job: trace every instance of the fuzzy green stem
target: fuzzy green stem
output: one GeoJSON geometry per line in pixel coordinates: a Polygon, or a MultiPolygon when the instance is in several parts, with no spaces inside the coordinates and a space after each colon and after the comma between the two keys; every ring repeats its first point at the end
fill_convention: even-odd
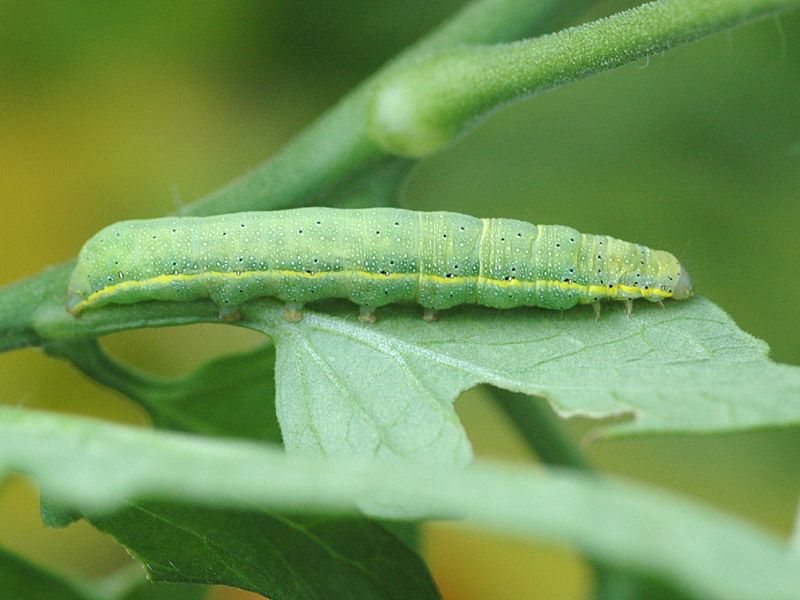
{"type": "Polygon", "coordinates": [[[399,55],[398,59],[403,61],[432,52],[460,46],[498,43],[551,32],[565,24],[577,14],[595,4],[589,0],[538,0],[534,2],[530,0],[482,0],[468,4],[449,20],[399,55]]]}
{"type": "Polygon", "coordinates": [[[370,107],[369,128],[371,135],[387,152],[405,156],[420,157],[435,151],[449,142],[477,119],[503,104],[536,93],[555,88],[767,15],[800,7],[800,0],[660,0],[585,25],[535,39],[493,46],[456,48],[440,52],[389,74],[380,84],[370,107]]]}
{"type": "Polygon", "coordinates": [[[46,338],[34,324],[36,312],[43,306],[53,307],[57,310],[64,308],[66,287],[69,276],[74,267],[74,260],[45,271],[38,275],[15,283],[0,289],[0,352],[28,346],[39,346],[46,338]]]}

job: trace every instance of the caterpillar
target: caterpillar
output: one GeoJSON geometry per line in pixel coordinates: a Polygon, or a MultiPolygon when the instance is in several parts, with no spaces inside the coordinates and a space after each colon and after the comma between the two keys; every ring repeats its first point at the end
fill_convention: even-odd
{"type": "Polygon", "coordinates": [[[118,222],[100,231],[84,244],[68,286],[67,310],[76,317],[85,310],[113,303],[126,304],[149,300],[176,301],[209,298],[218,306],[221,320],[239,319],[238,306],[255,298],[274,297],[286,303],[283,315],[287,321],[301,321],[303,304],[324,298],[345,298],[360,306],[359,320],[374,323],[377,307],[406,300],[423,306],[425,320],[436,319],[436,311],[467,303],[505,309],[523,305],[565,310],[579,304],[593,304],[598,315],[600,300],[626,301],[629,317],[633,299],[643,298],[657,303],[666,298],[684,300],[693,295],[693,281],[674,255],[606,236],[583,234],[567,226],[534,224],[510,219],[484,219],[448,212],[419,212],[390,208],[348,210],[328,208],[304,208],[271,212],[248,212],[209,217],[172,217],[118,222]]]}

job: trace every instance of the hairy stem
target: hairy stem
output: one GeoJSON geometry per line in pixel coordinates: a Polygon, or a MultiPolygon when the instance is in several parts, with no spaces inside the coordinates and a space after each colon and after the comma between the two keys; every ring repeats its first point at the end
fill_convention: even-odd
{"type": "Polygon", "coordinates": [[[491,46],[455,48],[438,53],[391,73],[382,80],[370,107],[370,133],[386,152],[419,158],[442,147],[477,119],[497,107],[519,98],[558,87],[764,16],[800,6],[800,0],[660,0],[588,24],[531,40],[491,46]]]}

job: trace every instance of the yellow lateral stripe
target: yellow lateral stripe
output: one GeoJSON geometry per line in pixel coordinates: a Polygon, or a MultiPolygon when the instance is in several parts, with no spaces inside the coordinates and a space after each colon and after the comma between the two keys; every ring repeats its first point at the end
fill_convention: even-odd
{"type": "MultiPolygon", "coordinates": [[[[76,312],[95,303],[99,300],[116,292],[158,284],[166,284],[176,281],[187,281],[204,278],[244,278],[262,276],[295,276],[310,279],[333,277],[347,277],[354,276],[378,280],[395,279],[415,279],[420,276],[416,273],[400,273],[378,274],[362,271],[346,271],[314,272],[282,270],[267,271],[219,272],[208,272],[193,274],[179,274],[161,275],[139,281],[131,280],[118,283],[94,292],[74,307],[76,312]]],[[[664,298],[672,297],[672,293],[655,287],[646,289],[633,286],[621,285],[608,287],[553,280],[521,281],[517,279],[505,280],[495,280],[475,277],[442,277],[435,275],[424,275],[419,279],[446,284],[477,283],[480,278],[482,285],[495,285],[501,287],[557,287],[563,290],[573,290],[608,296],[620,291],[627,293],[637,293],[643,296],[658,296],[664,298]]]]}

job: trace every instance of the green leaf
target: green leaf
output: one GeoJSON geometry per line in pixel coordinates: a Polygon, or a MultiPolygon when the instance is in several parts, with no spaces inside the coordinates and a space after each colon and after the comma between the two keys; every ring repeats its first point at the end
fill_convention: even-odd
{"type": "Polygon", "coordinates": [[[275,385],[273,372],[275,357],[275,349],[270,343],[250,351],[226,355],[210,361],[183,377],[173,380],[162,380],[148,390],[147,398],[142,403],[150,414],[156,427],[210,435],[240,437],[277,443],[282,441],[275,411],[275,385]]]}
{"type": "Polygon", "coordinates": [[[121,570],[108,576],[96,579],[69,577],[55,574],[5,549],[0,546],[0,590],[2,599],[15,600],[198,600],[206,595],[207,590],[203,586],[191,585],[178,586],[153,583],[147,581],[139,564],[121,570]]]}
{"type": "Polygon", "coordinates": [[[74,523],[82,518],[81,513],[71,508],[49,498],[42,494],[40,500],[40,510],[43,524],[47,527],[55,529],[63,529],[74,523]]]}
{"type": "Polygon", "coordinates": [[[481,383],[546,398],[561,416],[581,415],[595,418],[630,416],[634,419],[604,430],[605,435],[630,435],[648,432],[715,432],[800,424],[800,368],[774,364],[767,359],[767,345],[740,330],[725,313],[706,299],[698,298],[685,303],[671,303],[664,309],[654,305],[637,305],[630,319],[620,304],[606,310],[597,323],[588,307],[579,307],[563,313],[531,309],[497,311],[473,306],[444,312],[436,323],[422,323],[418,308],[383,308],[375,325],[358,323],[352,306],[325,305],[322,312],[307,312],[301,324],[286,324],[273,303],[256,303],[243,310],[249,325],[274,336],[277,348],[277,409],[286,447],[293,451],[396,457],[428,462],[464,464],[470,459],[469,444],[451,406],[460,392],[481,383]]]}
{"type": "Polygon", "coordinates": [[[464,518],[467,523],[523,539],[547,540],[573,545],[595,562],[655,580],[696,598],[787,600],[800,598],[800,564],[784,544],[741,521],[661,491],[629,483],[556,470],[544,471],[488,463],[465,469],[448,469],[403,463],[327,460],[316,457],[292,457],[259,444],[152,431],[18,409],[0,408],[0,473],[19,472],[34,475],[48,494],[62,502],[91,511],[106,510],[109,515],[134,501],[178,502],[219,509],[263,510],[312,515],[353,515],[356,505],[369,506],[372,513],[423,514],[464,518]]]}
{"type": "Polygon", "coordinates": [[[139,402],[148,413],[156,427],[215,436],[240,437],[279,443],[281,439],[274,404],[275,391],[274,372],[275,350],[270,343],[246,352],[225,355],[209,361],[192,372],[174,379],[155,378],[114,360],[104,352],[95,339],[48,341],[44,346],[49,355],[67,359],[89,376],[139,402]]]}
{"type": "Polygon", "coordinates": [[[609,575],[613,574],[613,577],[609,576],[601,580],[593,591],[592,600],[638,600],[642,599],[653,600],[687,600],[692,597],[679,592],[669,586],[650,579],[630,575],[623,573],[608,571],[609,575]]]}
{"type": "Polygon", "coordinates": [[[47,571],[0,547],[0,590],[3,598],[18,600],[39,600],[51,598],[61,600],[99,600],[96,596],[89,593],[82,585],[47,571]]]}
{"type": "Polygon", "coordinates": [[[316,516],[289,517],[258,510],[232,510],[184,506],[164,503],[136,503],[108,516],[88,516],[93,525],[113,536],[143,562],[151,578],[156,581],[224,584],[256,592],[274,599],[374,599],[439,598],[438,593],[420,557],[378,524],[363,518],[340,519],[316,516]]]}
{"type": "MultiPolygon", "coordinates": [[[[284,444],[289,451],[402,458],[432,463],[465,464],[472,458],[468,440],[451,406],[459,393],[483,382],[515,392],[545,397],[560,415],[600,418],[629,416],[633,419],[603,430],[603,436],[639,435],[644,433],[717,432],[800,425],[800,368],[771,363],[764,343],[741,331],[721,309],[702,297],[682,303],[670,302],[665,308],[638,302],[630,319],[621,304],[612,304],[596,322],[589,307],[577,307],[564,313],[537,309],[495,310],[472,306],[443,311],[437,323],[422,322],[418,307],[391,306],[380,309],[376,325],[358,323],[354,306],[345,302],[322,303],[309,310],[300,324],[284,322],[281,305],[267,299],[242,306],[243,320],[236,324],[263,331],[276,343],[276,403],[284,444]]],[[[37,326],[41,336],[55,337],[95,335],[152,320],[165,325],[217,319],[212,302],[200,302],[156,303],[101,308],[76,320],[66,315],[61,306],[43,306],[37,313],[37,326]]]]}
{"type": "Polygon", "coordinates": [[[119,600],[199,600],[207,596],[208,590],[205,586],[197,585],[182,585],[164,584],[149,582],[145,581],[130,589],[123,595],[119,597],[119,600]]]}
{"type": "Polygon", "coordinates": [[[161,380],[149,388],[147,397],[141,402],[151,416],[156,427],[209,435],[246,438],[277,443],[282,441],[275,411],[275,385],[273,373],[275,357],[275,349],[270,343],[248,352],[229,354],[210,361],[183,377],[173,380],[161,380]]]}

